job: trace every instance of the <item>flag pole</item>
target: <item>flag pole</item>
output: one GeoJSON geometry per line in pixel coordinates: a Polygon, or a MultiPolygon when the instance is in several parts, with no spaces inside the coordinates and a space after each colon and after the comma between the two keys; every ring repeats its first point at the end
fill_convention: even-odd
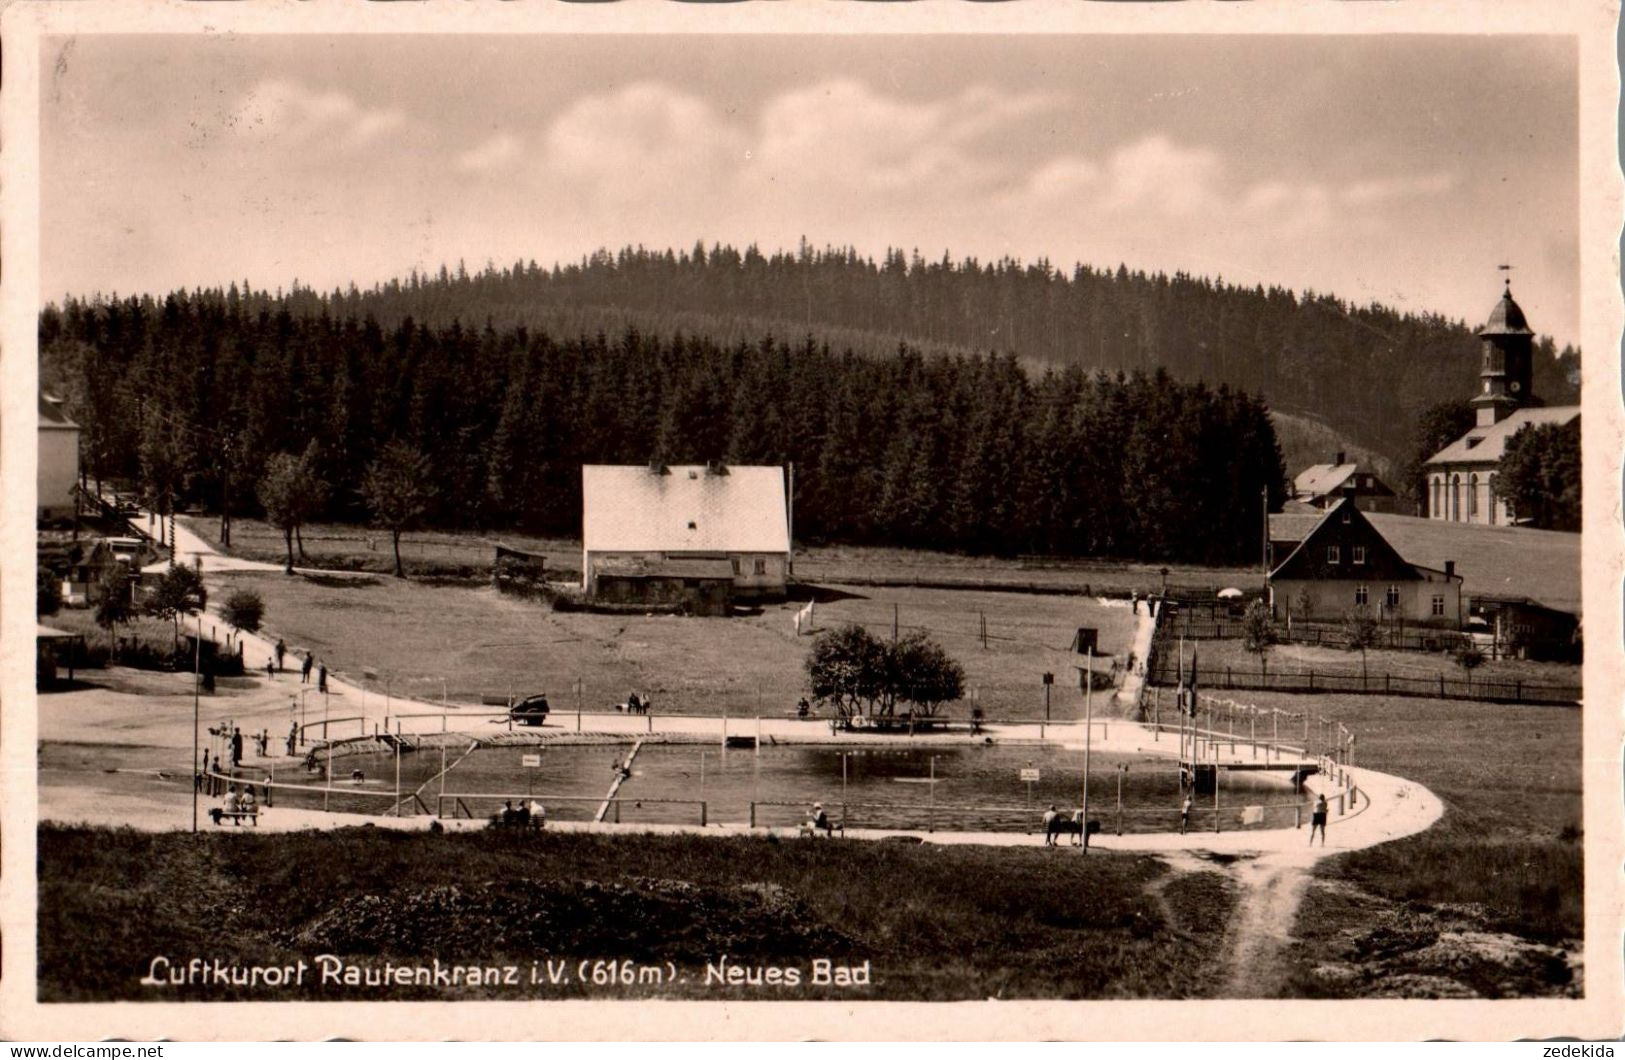
{"type": "Polygon", "coordinates": [[[1080,828],[1083,852],[1087,853],[1089,841],[1088,826],[1089,783],[1092,728],[1092,644],[1086,650],[1085,688],[1086,698],[1086,719],[1084,761],[1084,776],[1080,828]]]}

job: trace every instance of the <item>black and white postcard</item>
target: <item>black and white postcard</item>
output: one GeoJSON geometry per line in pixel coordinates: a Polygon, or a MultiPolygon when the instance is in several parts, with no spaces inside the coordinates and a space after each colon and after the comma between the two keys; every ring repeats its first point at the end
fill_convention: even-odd
{"type": "Polygon", "coordinates": [[[1620,207],[1614,5],[698,4],[115,4],[93,0],[6,7],[4,133],[4,978],[7,1038],[1509,1038],[1617,1035],[1620,1015],[1620,207]]]}

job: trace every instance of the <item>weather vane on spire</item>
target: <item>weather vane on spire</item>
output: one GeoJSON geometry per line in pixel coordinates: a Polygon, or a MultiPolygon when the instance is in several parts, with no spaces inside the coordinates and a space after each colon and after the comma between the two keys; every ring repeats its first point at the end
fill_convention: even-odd
{"type": "Polygon", "coordinates": [[[1510,289],[1510,272],[1515,267],[1508,263],[1504,263],[1497,266],[1498,270],[1506,274],[1504,277],[1504,282],[1508,290],[1510,289]]]}

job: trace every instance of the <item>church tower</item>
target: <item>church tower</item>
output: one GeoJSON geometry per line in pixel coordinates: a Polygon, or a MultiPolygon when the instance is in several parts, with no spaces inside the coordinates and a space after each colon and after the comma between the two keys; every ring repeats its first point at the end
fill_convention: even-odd
{"type": "Polygon", "coordinates": [[[1521,309],[1512,298],[1508,279],[1506,290],[1492,311],[1486,324],[1478,333],[1481,340],[1481,390],[1471,401],[1477,415],[1477,425],[1482,428],[1495,425],[1516,410],[1531,403],[1531,388],[1533,334],[1521,309]]]}

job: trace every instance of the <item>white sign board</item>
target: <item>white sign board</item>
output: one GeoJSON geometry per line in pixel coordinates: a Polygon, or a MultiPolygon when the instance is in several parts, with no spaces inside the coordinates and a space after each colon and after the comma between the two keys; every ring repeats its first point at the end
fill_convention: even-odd
{"type": "Polygon", "coordinates": [[[1029,783],[1034,783],[1040,781],[1040,770],[1036,768],[1022,768],[1020,771],[1020,780],[1029,783]]]}
{"type": "Polygon", "coordinates": [[[541,764],[541,756],[538,754],[526,754],[521,756],[521,766],[527,768],[539,768],[541,764]]]}

